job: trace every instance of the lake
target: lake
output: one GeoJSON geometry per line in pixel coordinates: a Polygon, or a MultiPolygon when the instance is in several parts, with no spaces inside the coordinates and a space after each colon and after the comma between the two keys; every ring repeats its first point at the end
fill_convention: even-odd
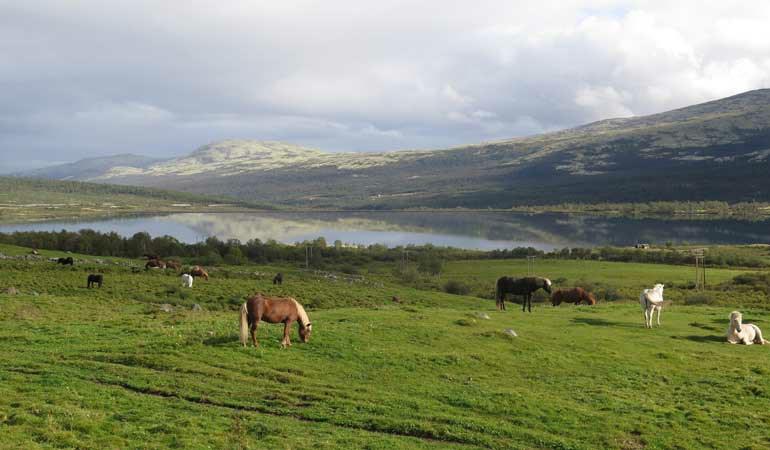
{"type": "Polygon", "coordinates": [[[104,220],[64,221],[0,225],[0,232],[37,230],[48,231],[91,229],[104,232],[114,231],[127,237],[144,230],[154,236],[169,235],[187,243],[198,242],[210,236],[245,241],[256,238],[264,241],[272,239],[286,244],[323,237],[330,244],[337,240],[351,244],[383,244],[389,246],[429,244],[483,250],[529,246],[544,250],[567,247],[626,246],[639,242],[656,243],[740,244],[753,243],[770,243],[769,221],[746,221],[731,219],[691,220],[639,219],[549,213],[533,214],[490,212],[351,212],[261,213],[193,213],[146,217],[114,218],[104,220]]]}

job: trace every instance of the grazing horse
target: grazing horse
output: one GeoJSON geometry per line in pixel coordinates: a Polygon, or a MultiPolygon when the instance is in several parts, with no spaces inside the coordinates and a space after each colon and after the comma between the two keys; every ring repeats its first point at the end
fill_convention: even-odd
{"type": "Polygon", "coordinates": [[[241,306],[239,315],[240,327],[240,341],[246,348],[249,334],[255,348],[259,345],[256,338],[257,328],[260,321],[271,323],[284,323],[284,335],[280,345],[284,348],[291,345],[289,334],[290,327],[295,320],[299,323],[299,335],[303,343],[308,343],[312,330],[312,325],[307,314],[301,304],[293,298],[266,297],[258,293],[251,297],[241,306]]]}
{"type": "Polygon", "coordinates": [[[167,266],[165,262],[157,259],[152,259],[154,260],[149,260],[145,265],[145,270],[152,268],[159,269],[165,269],[167,266]]]}
{"type": "Polygon", "coordinates": [[[534,277],[515,278],[504,276],[497,280],[496,291],[496,305],[499,310],[505,310],[505,298],[507,294],[518,295],[522,296],[524,299],[522,306],[522,311],[526,311],[526,307],[531,313],[531,302],[532,294],[541,288],[551,295],[551,289],[552,283],[548,278],[534,277]]]}
{"type": "Polygon", "coordinates": [[[209,276],[207,272],[202,268],[201,267],[196,265],[197,266],[192,267],[189,274],[195,277],[202,277],[206,280],[208,280],[209,276]]]}
{"type": "Polygon", "coordinates": [[[664,284],[657,284],[651,289],[644,289],[640,296],[640,305],[643,311],[645,320],[645,328],[652,328],[652,324],[653,316],[656,310],[658,311],[657,320],[658,327],[660,324],[660,316],[663,305],[663,294],[664,284]]]}
{"type": "Polygon", "coordinates": [[[553,306],[557,306],[564,302],[569,302],[578,305],[582,302],[584,302],[588,305],[596,305],[596,300],[592,293],[586,291],[579,287],[567,290],[558,290],[553,293],[551,300],[553,306]]]}
{"type": "Polygon", "coordinates": [[[87,288],[92,288],[95,284],[96,286],[97,284],[100,289],[102,287],[103,279],[103,275],[99,274],[90,274],[87,278],[87,288]]]}
{"type": "Polygon", "coordinates": [[[733,311],[730,315],[730,324],[727,333],[727,342],[734,344],[740,344],[751,345],[755,343],[762,345],[769,343],[767,340],[763,339],[761,330],[755,324],[742,324],[742,314],[738,311],[733,311]]]}
{"type": "Polygon", "coordinates": [[[282,285],[283,278],[282,273],[277,273],[273,279],[273,284],[276,285],[282,285]]]}
{"type": "Polygon", "coordinates": [[[145,254],[142,256],[148,260],[158,260],[160,259],[158,255],[154,254],[145,254]]]}
{"type": "Polygon", "coordinates": [[[166,264],[166,268],[171,269],[178,271],[181,269],[181,265],[179,262],[175,261],[166,261],[165,264],[166,264]]]}
{"type": "Polygon", "coordinates": [[[65,258],[61,257],[57,259],[57,264],[74,266],[74,259],[71,257],[67,257],[65,258]]]}
{"type": "Polygon", "coordinates": [[[183,287],[191,288],[193,287],[193,283],[194,277],[191,275],[184,273],[181,277],[183,287]]]}

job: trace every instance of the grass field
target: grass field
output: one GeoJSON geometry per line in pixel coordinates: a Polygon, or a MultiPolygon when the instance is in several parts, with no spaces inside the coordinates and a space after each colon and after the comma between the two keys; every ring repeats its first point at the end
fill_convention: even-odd
{"type": "MultiPolygon", "coordinates": [[[[732,304],[716,307],[681,305],[687,290],[676,288],[666,292],[674,303],[663,311],[661,329],[645,330],[634,298],[587,307],[537,305],[531,315],[514,309],[496,313],[493,301],[414,289],[399,285],[386,276],[364,275],[363,280],[276,267],[245,266],[213,268],[211,281],[196,280],[193,290],[183,290],[176,275],[131,270],[127,260],[78,256],[75,268],[57,266],[44,258],[59,254],[45,251],[42,260],[0,259],[0,292],[13,285],[19,295],[0,294],[0,448],[364,448],[770,448],[770,347],[726,345],[723,338],[732,304]],[[295,296],[308,307],[315,329],[309,345],[296,344],[286,351],[279,348],[281,325],[260,327],[261,348],[242,349],[237,341],[235,309],[245,295],[257,291],[295,296]],[[86,274],[97,271],[106,273],[103,289],[85,289],[86,274]],[[284,272],[286,283],[276,289],[269,281],[278,269],[284,272]],[[174,306],[172,313],[158,308],[163,302],[174,306]],[[393,294],[403,299],[401,305],[390,302],[393,294]],[[194,303],[204,306],[202,312],[190,309],[194,303]],[[503,332],[511,327],[519,337],[503,332]]],[[[590,282],[630,292],[656,281],[683,283],[689,279],[686,267],[594,262],[554,262],[540,266],[546,276],[590,282]]],[[[499,275],[518,273],[525,261],[449,262],[441,278],[462,278],[485,283],[499,275]]],[[[770,330],[767,309],[744,308],[745,319],[770,330]]],[[[740,271],[710,270],[714,281],[727,280],[740,271]]],[[[25,255],[28,250],[0,245],[4,255],[25,255]]]]}

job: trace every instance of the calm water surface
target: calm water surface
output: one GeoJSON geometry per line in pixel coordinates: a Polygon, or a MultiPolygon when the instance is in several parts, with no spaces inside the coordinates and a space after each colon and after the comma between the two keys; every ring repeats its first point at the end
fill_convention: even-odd
{"type": "Polygon", "coordinates": [[[144,230],[154,236],[169,235],[188,243],[198,242],[210,236],[245,241],[256,238],[264,241],[270,239],[286,243],[292,243],[324,237],[329,244],[337,240],[352,244],[383,244],[389,246],[428,244],[485,250],[526,246],[547,250],[566,247],[590,247],[606,245],[632,245],[636,242],[722,244],[770,243],[770,221],[710,220],[676,220],[613,218],[550,213],[530,215],[513,213],[445,212],[359,212],[344,213],[196,213],[161,216],[69,222],[62,221],[27,224],[0,225],[0,232],[36,230],[47,231],[91,229],[104,232],[114,231],[127,237],[144,230]]]}

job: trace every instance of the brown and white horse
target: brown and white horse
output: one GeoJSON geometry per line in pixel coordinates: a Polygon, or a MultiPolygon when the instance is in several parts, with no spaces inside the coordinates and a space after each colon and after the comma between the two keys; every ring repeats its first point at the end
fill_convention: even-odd
{"type": "Polygon", "coordinates": [[[293,298],[266,297],[258,293],[251,297],[241,306],[239,315],[241,344],[246,348],[249,334],[255,348],[259,345],[256,338],[257,328],[260,321],[271,323],[284,323],[284,335],[280,345],[284,348],[292,345],[289,336],[289,331],[292,324],[297,321],[299,325],[299,335],[303,343],[308,343],[312,330],[312,325],[308,316],[301,304],[293,298]]]}
{"type": "Polygon", "coordinates": [[[199,266],[196,265],[191,268],[189,272],[191,276],[197,277],[201,277],[206,280],[210,279],[208,274],[204,269],[199,266]]]}
{"type": "Polygon", "coordinates": [[[167,264],[163,261],[156,259],[152,259],[154,260],[149,260],[145,265],[145,270],[147,270],[151,268],[160,269],[165,269],[167,264]]]}

